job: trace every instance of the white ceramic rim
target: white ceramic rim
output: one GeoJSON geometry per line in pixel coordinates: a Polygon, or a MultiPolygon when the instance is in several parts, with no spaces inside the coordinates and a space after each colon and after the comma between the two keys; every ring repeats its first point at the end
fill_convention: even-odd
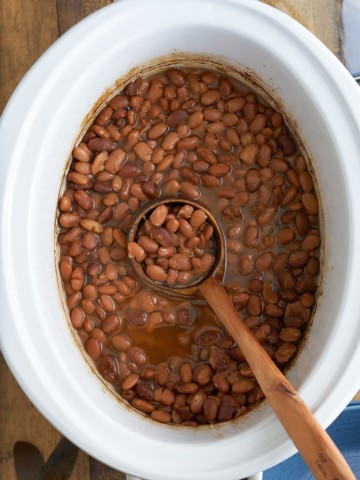
{"type": "MultiPolygon", "coordinates": [[[[120,15],[123,22],[146,9],[146,2],[139,0],[125,0],[101,10],[83,21],[61,38],[46,52],[25,77],[11,99],[3,115],[0,134],[1,162],[1,260],[1,347],[5,357],[21,386],[32,401],[57,428],[90,454],[115,467],[141,476],[166,480],[170,475],[165,472],[159,472],[157,464],[145,469],[130,457],[140,440],[135,432],[126,432],[126,442],[121,447],[129,450],[129,459],[121,463],[101,445],[101,440],[90,424],[79,418],[76,408],[58,394],[56,378],[52,378],[44,362],[47,353],[49,361],[61,362],[57,355],[53,360],[45,345],[44,353],[40,359],[36,343],[26,343],[29,326],[25,321],[27,311],[36,311],[40,308],[38,295],[32,296],[32,280],[35,274],[28,254],[35,246],[28,218],[19,220],[20,206],[31,209],[35,193],[25,181],[31,175],[32,164],[20,165],[18,159],[22,158],[22,140],[16,136],[26,131],[25,125],[18,131],[19,118],[25,118],[27,126],[33,120],[40,121],[38,102],[45,99],[56,81],[57,65],[72,61],[72,57],[82,45],[81,40],[92,35],[99,21],[109,24],[120,15]],[[20,271],[14,269],[15,258],[21,259],[23,267],[23,277],[19,278],[20,271]],[[37,371],[32,370],[31,359],[38,359],[37,371]],[[28,239],[31,249],[22,245],[23,238],[28,239]],[[42,89],[34,96],[38,82],[42,82],[42,89]],[[12,352],[13,348],[19,353],[16,362],[12,352]],[[21,167],[23,172],[21,179],[18,174],[21,167]],[[23,185],[22,193],[17,189],[23,185]]],[[[300,391],[323,425],[328,426],[346,405],[359,387],[360,348],[358,344],[360,328],[353,323],[360,318],[360,306],[354,302],[360,279],[360,256],[356,246],[360,244],[360,219],[355,210],[355,206],[360,204],[360,166],[356,159],[350,158],[348,163],[343,165],[348,188],[349,217],[352,222],[352,240],[349,246],[349,257],[353,263],[349,266],[348,285],[348,295],[343,301],[344,315],[355,318],[348,324],[352,335],[351,339],[338,339],[346,341],[350,351],[345,364],[339,366],[343,374],[329,392],[322,391],[317,402],[312,401],[308,385],[300,391]]],[[[299,43],[311,60],[318,63],[320,68],[329,79],[329,83],[349,117],[353,136],[360,132],[359,116],[360,101],[356,85],[332,54],[312,35],[295,21],[280,12],[265,5],[251,0],[225,0],[222,5],[242,8],[261,17],[265,16],[269,22],[291,40],[299,43]]],[[[202,479],[235,478],[239,468],[235,461],[223,467],[220,475],[211,461],[211,451],[206,444],[196,446],[197,454],[206,452],[210,457],[209,464],[200,471],[175,471],[173,479],[195,478],[202,479]]],[[[295,451],[290,441],[284,441],[285,433],[277,426],[278,441],[268,455],[263,457],[261,463],[266,468],[282,460],[295,451]]],[[[200,0],[187,4],[204,6],[204,18],[208,14],[213,22],[217,6],[215,1],[204,2],[200,0]]],[[[81,391],[71,378],[71,372],[66,372],[66,381],[84,402],[84,410],[91,409],[81,391]]],[[[232,443],[224,439],[217,447],[217,454],[226,457],[232,443]]],[[[157,441],[158,446],[169,457],[165,460],[170,463],[174,460],[166,442],[157,441]]],[[[177,2],[160,0],[152,3],[152,7],[169,5],[177,2]]],[[[188,445],[179,445],[178,455],[188,454],[188,445]]],[[[255,473],[244,464],[244,475],[255,473]]],[[[324,361],[334,362],[325,355],[324,361]]],[[[41,129],[34,133],[41,135],[41,129]]],[[[33,141],[40,141],[37,136],[33,141]]],[[[186,9],[185,0],[182,4],[186,9]]]]}

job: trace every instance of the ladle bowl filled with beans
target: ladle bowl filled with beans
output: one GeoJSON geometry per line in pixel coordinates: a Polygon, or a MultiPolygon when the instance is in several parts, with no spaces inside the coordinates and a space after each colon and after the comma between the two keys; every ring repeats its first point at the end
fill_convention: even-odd
{"type": "Polygon", "coordinates": [[[1,348],[14,374],[31,400],[63,434],[91,455],[118,469],[150,480],[212,480],[242,478],[272,466],[292,454],[295,449],[270,408],[239,347],[197,291],[197,284],[215,272],[222,282],[234,306],[277,366],[284,371],[324,427],[331,423],[359,388],[359,303],[360,265],[359,186],[360,128],[355,112],[360,111],[359,93],[349,74],[325,47],[294,20],[260,2],[245,1],[132,0],[113,4],[80,23],[50,49],[19,86],[3,115],[0,131],[2,199],[1,282],[2,297],[1,348]],[[179,298],[167,294],[161,286],[175,286],[191,294],[179,298]]]}
{"type": "Polygon", "coordinates": [[[226,258],[224,234],[219,223],[209,210],[197,201],[179,197],[161,197],[157,200],[146,203],[145,207],[137,211],[133,222],[129,230],[127,248],[129,257],[134,273],[141,282],[151,289],[172,297],[199,298],[198,286],[211,275],[222,281],[226,266],[226,258]]]}

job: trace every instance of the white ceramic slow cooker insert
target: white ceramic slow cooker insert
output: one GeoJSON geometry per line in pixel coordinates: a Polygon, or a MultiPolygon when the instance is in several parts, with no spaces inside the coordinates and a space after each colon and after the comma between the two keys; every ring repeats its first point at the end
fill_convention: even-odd
{"type": "Polygon", "coordinates": [[[272,8],[252,0],[123,0],[91,15],[59,39],[41,58],[24,78],[5,109],[0,125],[1,200],[1,348],[9,365],[26,394],[55,427],[86,452],[117,469],[152,480],[233,480],[270,467],[294,453],[294,447],[266,402],[250,414],[236,422],[196,429],[160,425],[131,411],[114,397],[89,367],[73,339],[60,298],[56,273],[54,228],[58,196],[68,158],[82,127],[83,120],[96,102],[117,80],[139,65],[159,62],[159,58],[180,58],[183,52],[226,63],[240,71],[252,73],[284,107],[305,145],[317,178],[324,212],[324,245],[323,289],[306,346],[288,377],[325,428],[332,422],[360,387],[360,305],[358,292],[360,283],[360,120],[360,91],[350,75],[335,57],[311,34],[291,18],[272,8]]]}

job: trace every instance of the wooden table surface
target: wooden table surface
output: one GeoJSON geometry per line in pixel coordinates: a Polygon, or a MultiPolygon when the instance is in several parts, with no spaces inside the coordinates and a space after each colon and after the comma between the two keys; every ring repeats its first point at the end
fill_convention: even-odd
{"type": "MultiPolygon", "coordinates": [[[[63,33],[82,18],[110,3],[110,0],[0,0],[0,114],[18,82],[40,55],[63,33]]],[[[62,437],[60,433],[50,425],[25,396],[17,384],[1,355],[0,357],[0,480],[16,480],[13,456],[13,445],[19,441],[25,441],[37,446],[45,462],[62,437]]],[[[342,57],[341,44],[341,0],[264,0],[269,4],[292,16],[319,37],[337,56],[341,61],[342,57]]],[[[70,480],[124,480],[125,476],[88,457],[84,452],[79,452],[70,480]]]]}

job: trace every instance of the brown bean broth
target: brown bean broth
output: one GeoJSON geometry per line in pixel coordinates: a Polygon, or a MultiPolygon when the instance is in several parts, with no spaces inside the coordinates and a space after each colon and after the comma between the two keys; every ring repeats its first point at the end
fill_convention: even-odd
{"type": "Polygon", "coordinates": [[[238,416],[264,397],[241,353],[207,305],[200,299],[188,303],[167,299],[142,288],[134,277],[127,256],[125,236],[138,207],[159,196],[170,175],[172,194],[199,200],[216,215],[223,229],[227,245],[227,262],[224,283],[236,307],[264,347],[281,368],[285,368],[298,349],[307,326],[315,299],[319,266],[319,228],[317,199],[303,159],[279,113],[267,105],[245,86],[220,74],[203,70],[171,69],[130,84],[105,107],[74,150],[65,192],[60,200],[60,268],[72,323],[99,372],[131,404],[156,420],[191,425],[225,421],[238,416]],[[164,385],[156,382],[158,366],[166,362],[170,377],[164,385]],[[185,362],[191,365],[193,388],[181,379],[181,365],[185,362]],[[217,403],[215,418],[205,406],[197,412],[196,402],[204,393],[213,409],[217,403]],[[214,121],[201,120],[196,126],[182,110],[190,114],[201,111],[214,121]],[[173,391],[174,399],[169,405],[160,395],[163,388],[173,391]],[[116,341],[122,342],[130,340],[132,348],[122,350],[113,346],[116,341]],[[158,160],[153,152],[162,145],[168,148],[158,160]],[[150,128],[161,121],[165,123],[152,130],[151,139],[146,135],[150,128]],[[237,226],[239,230],[229,239],[229,229],[237,226]],[[197,381],[199,368],[207,383],[197,381]],[[178,154],[177,144],[182,145],[186,154],[178,154]],[[163,143],[169,132],[180,132],[181,136],[172,135],[163,143]],[[198,150],[200,144],[209,147],[205,153],[198,150]],[[203,185],[206,180],[212,181],[213,189],[203,185]],[[109,332],[104,319],[114,326],[109,332]],[[211,170],[213,178],[202,180],[211,170]],[[267,251],[272,253],[261,259],[256,259],[267,251]],[[224,385],[218,388],[219,374],[224,385]],[[174,173],[174,161],[179,173],[174,173]],[[192,166],[200,160],[195,171],[192,166]]]}

